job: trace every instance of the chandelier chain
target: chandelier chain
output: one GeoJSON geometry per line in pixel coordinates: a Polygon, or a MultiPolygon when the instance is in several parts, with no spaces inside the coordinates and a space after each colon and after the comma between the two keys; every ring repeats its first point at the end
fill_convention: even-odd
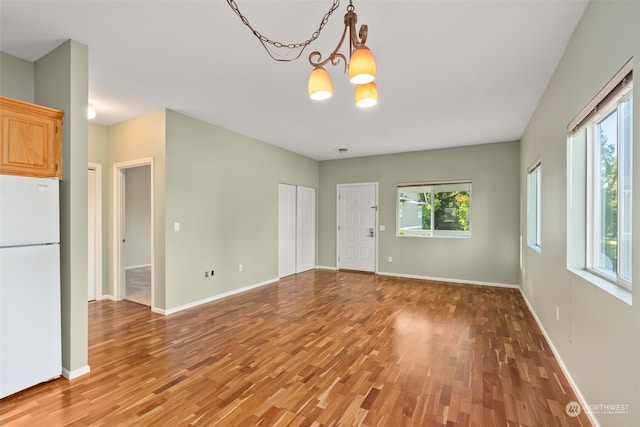
{"type": "Polygon", "coordinates": [[[265,48],[270,56],[275,60],[287,62],[295,60],[299,58],[306,47],[318,38],[325,25],[328,23],[330,17],[339,6],[341,0],[333,0],[332,6],[323,17],[319,26],[312,34],[310,38],[303,42],[293,43],[284,43],[273,40],[263,35],[254,28],[246,17],[241,12],[235,0],[227,0],[227,2],[234,12],[238,15],[242,22],[246,25],[265,48]],[[278,58],[274,57],[274,53],[269,49],[267,45],[271,45],[276,48],[286,48],[291,50],[300,49],[299,53],[293,58],[278,58]]]}

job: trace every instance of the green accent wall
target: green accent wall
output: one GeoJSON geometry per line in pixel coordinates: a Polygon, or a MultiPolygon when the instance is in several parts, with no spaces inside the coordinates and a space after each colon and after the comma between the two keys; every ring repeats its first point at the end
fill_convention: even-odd
{"type": "MultiPolygon", "coordinates": [[[[521,194],[526,195],[526,169],[538,158],[542,158],[542,251],[538,252],[528,247],[523,238],[522,288],[574,381],[589,405],[621,405],[625,408],[618,414],[595,409],[594,414],[601,426],[636,427],[640,418],[640,293],[640,201],[640,174],[635,167],[633,187],[633,273],[635,277],[631,305],[567,270],[567,242],[567,126],[630,58],[640,59],[640,1],[591,1],[573,35],[559,64],[521,140],[520,179],[521,194]],[[561,314],[556,321],[556,306],[561,314]]],[[[634,165],[640,165],[640,96],[634,96],[634,165]]],[[[521,198],[522,233],[526,233],[526,197],[521,198]]]]}
{"type": "Polygon", "coordinates": [[[507,142],[455,148],[327,161],[320,162],[319,231],[319,265],[336,268],[337,184],[379,182],[379,200],[378,207],[379,225],[385,225],[385,231],[378,231],[378,272],[392,274],[510,285],[519,285],[519,142],[507,142]],[[396,200],[398,183],[444,181],[449,180],[472,180],[471,221],[471,238],[415,237],[396,237],[396,200]],[[390,255],[393,262],[387,262],[390,255]]]}

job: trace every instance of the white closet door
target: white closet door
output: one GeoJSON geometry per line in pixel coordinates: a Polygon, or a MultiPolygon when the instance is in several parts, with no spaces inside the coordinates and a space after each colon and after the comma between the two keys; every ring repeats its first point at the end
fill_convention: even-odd
{"type": "Polygon", "coordinates": [[[315,268],[316,225],[315,217],[316,203],[316,193],[314,188],[297,186],[297,200],[296,255],[296,273],[298,273],[315,268]]]}
{"type": "Polygon", "coordinates": [[[284,184],[279,184],[279,227],[278,231],[279,237],[279,277],[284,277],[296,273],[296,186],[284,184]]]}

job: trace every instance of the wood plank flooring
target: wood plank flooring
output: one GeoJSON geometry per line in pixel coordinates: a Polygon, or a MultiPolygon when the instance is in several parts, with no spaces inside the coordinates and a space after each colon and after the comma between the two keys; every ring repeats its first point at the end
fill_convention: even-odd
{"type": "Polygon", "coordinates": [[[0,425],[5,426],[271,426],[275,425],[310,426],[591,426],[584,412],[575,418],[565,414],[565,406],[576,399],[518,290],[403,279],[366,274],[317,270],[306,272],[254,290],[168,316],[154,314],[146,307],[130,302],[97,301],[89,304],[89,360],[92,372],[74,380],[58,379],[0,400],[0,425]]]}

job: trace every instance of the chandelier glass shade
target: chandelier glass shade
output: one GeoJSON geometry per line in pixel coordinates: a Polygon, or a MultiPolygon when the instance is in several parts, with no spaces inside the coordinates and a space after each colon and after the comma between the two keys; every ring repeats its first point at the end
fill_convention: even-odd
{"type": "Polygon", "coordinates": [[[362,108],[366,108],[371,107],[377,104],[378,98],[378,94],[377,87],[374,81],[368,83],[356,85],[355,94],[354,99],[357,106],[362,108]]]}
{"type": "Polygon", "coordinates": [[[331,77],[324,67],[315,67],[310,76],[308,86],[310,98],[314,100],[324,100],[329,98],[332,96],[333,88],[331,77]]]}
{"type": "Polygon", "coordinates": [[[349,79],[353,84],[364,84],[369,83],[375,80],[376,72],[376,64],[372,53],[365,45],[356,49],[352,54],[348,69],[349,79]]]}

